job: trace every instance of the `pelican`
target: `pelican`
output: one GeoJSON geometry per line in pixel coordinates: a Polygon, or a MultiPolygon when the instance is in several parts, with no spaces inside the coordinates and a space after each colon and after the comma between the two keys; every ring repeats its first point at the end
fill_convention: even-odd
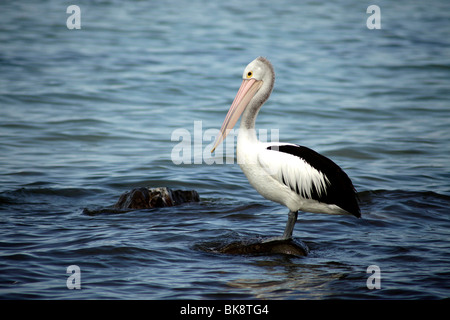
{"type": "Polygon", "coordinates": [[[213,148],[211,154],[224,139],[242,115],[237,142],[237,161],[249,182],[264,198],[286,206],[289,210],[287,223],[282,237],[277,237],[276,240],[290,240],[298,217],[298,211],[318,213],[361,216],[356,191],[350,179],[344,171],[330,159],[306,147],[289,143],[271,142],[265,143],[258,140],[255,129],[255,121],[261,107],[268,99],[274,87],[275,75],[272,64],[265,58],[259,57],[247,65],[243,73],[241,86],[227,114],[213,148]]]}

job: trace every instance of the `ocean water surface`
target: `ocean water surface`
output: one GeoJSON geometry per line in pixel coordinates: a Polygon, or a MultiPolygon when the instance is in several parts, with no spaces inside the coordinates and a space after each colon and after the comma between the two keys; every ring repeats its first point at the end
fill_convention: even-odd
{"type": "Polygon", "coordinates": [[[450,3],[446,1],[377,1],[381,11],[381,29],[367,29],[367,4],[343,0],[330,2],[266,1],[145,1],[75,1],[71,3],[51,1],[3,1],[0,8],[0,299],[441,299],[450,297],[450,3]],[[226,255],[210,250],[219,244],[240,239],[282,235],[289,210],[262,198],[248,183],[235,160],[232,145],[211,156],[210,147],[241,82],[242,70],[257,56],[266,56],[275,67],[276,81],[272,96],[258,115],[257,124],[261,138],[273,138],[310,147],[334,160],[349,174],[359,194],[362,218],[301,213],[293,234],[311,249],[307,257],[276,255],[226,255]],[[175,207],[89,215],[84,212],[113,205],[124,191],[145,186],[199,191],[201,201],[175,207]],[[66,8],[72,3],[81,9],[81,29],[68,29],[66,8]],[[79,266],[81,290],[67,288],[68,266],[79,266]],[[379,288],[368,288],[369,265],[380,268],[379,288]]]}

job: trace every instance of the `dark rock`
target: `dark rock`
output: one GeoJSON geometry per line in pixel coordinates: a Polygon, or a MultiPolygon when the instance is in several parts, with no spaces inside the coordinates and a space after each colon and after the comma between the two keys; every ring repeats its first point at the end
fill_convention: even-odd
{"type": "Polygon", "coordinates": [[[200,201],[198,193],[194,190],[185,191],[181,190],[172,190],[166,187],[150,188],[142,187],[140,188],[136,188],[121,195],[114,207],[114,209],[144,209],[174,206],[189,202],[196,202],[200,201]]]}
{"type": "Polygon", "coordinates": [[[172,190],[166,187],[150,188],[140,187],[142,188],[136,188],[128,192],[123,193],[118,200],[113,206],[92,208],[87,208],[83,209],[83,214],[92,216],[100,214],[117,214],[124,213],[136,209],[142,209],[166,207],[174,206],[190,202],[200,202],[199,194],[194,190],[187,191],[179,190],[172,190]]]}
{"type": "Polygon", "coordinates": [[[304,243],[300,243],[292,239],[286,240],[274,240],[270,241],[258,240],[254,239],[253,242],[247,243],[241,241],[228,244],[223,247],[219,249],[219,252],[229,254],[281,254],[297,256],[306,256],[309,251],[308,247],[304,243]]]}

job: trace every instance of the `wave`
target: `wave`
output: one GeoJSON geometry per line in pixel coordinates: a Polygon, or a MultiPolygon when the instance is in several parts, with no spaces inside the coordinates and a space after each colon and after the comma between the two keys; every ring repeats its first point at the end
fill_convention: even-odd
{"type": "MultiPolygon", "coordinates": [[[[25,187],[13,190],[0,192],[0,208],[15,205],[33,204],[37,206],[50,203],[63,205],[69,203],[76,205],[73,209],[85,213],[118,213],[111,207],[119,197],[122,191],[115,191],[105,187],[91,188],[71,187],[62,188],[41,186],[42,187],[25,187]],[[88,200],[90,208],[76,206],[80,200],[88,200]]],[[[446,217],[450,203],[450,196],[432,191],[385,190],[366,190],[358,193],[363,216],[370,217],[371,214],[407,214],[424,218],[439,217],[446,217]]],[[[207,205],[207,211],[218,212],[228,215],[233,213],[238,214],[244,212],[261,211],[266,207],[258,202],[257,206],[252,199],[246,204],[242,204],[242,198],[235,199],[229,198],[224,199],[222,194],[216,201],[213,194],[208,193],[206,197],[200,193],[200,204],[204,201],[207,205]],[[223,206],[226,201],[227,205],[223,206]]],[[[195,189],[195,185],[190,185],[191,189],[195,189]]]]}
{"type": "Polygon", "coordinates": [[[77,199],[92,196],[98,194],[102,192],[102,190],[97,188],[57,188],[44,187],[40,188],[20,188],[15,190],[9,191],[4,191],[0,193],[0,206],[9,205],[17,205],[34,203],[36,204],[41,203],[36,200],[43,200],[53,198],[72,198],[77,199]]]}

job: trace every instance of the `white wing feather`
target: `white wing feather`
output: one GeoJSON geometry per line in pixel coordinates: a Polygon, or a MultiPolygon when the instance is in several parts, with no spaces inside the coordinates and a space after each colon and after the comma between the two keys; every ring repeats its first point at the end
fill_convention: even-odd
{"type": "Polygon", "coordinates": [[[326,194],[326,189],[330,182],[324,174],[313,167],[304,160],[297,156],[292,155],[288,153],[265,149],[258,154],[258,163],[264,168],[265,172],[276,180],[281,184],[285,185],[303,197],[310,199],[312,198],[312,192],[315,188],[319,197],[323,194],[326,194]]]}

